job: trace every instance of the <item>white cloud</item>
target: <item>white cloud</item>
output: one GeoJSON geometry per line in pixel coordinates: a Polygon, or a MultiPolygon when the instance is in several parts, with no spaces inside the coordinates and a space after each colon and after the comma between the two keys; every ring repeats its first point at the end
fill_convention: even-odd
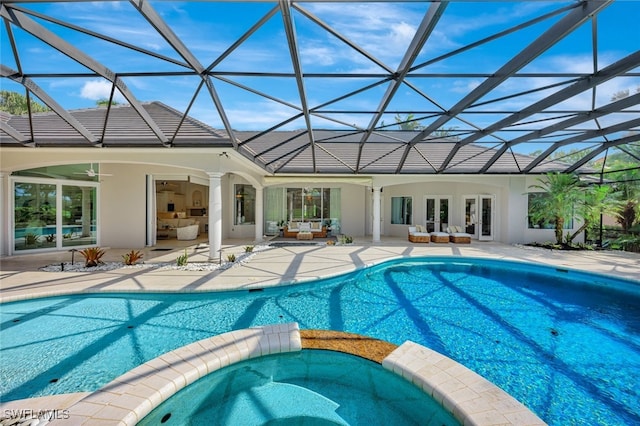
{"type": "Polygon", "coordinates": [[[471,80],[458,80],[454,81],[449,90],[455,93],[460,93],[467,94],[478,86],[483,82],[477,79],[473,79],[471,80]]]}
{"type": "MultiPolygon", "coordinates": [[[[84,83],[84,84],[80,90],[80,97],[91,100],[96,101],[104,99],[109,99],[111,95],[112,83],[107,81],[101,80],[92,80],[84,83]]],[[[114,95],[115,100],[120,103],[126,103],[126,99],[125,99],[116,88],[114,95]]]]}
{"type": "Polygon", "coordinates": [[[310,46],[305,48],[301,49],[301,57],[304,63],[308,63],[316,65],[325,66],[330,66],[335,64],[336,60],[336,56],[333,50],[326,46],[310,46]]]}
{"type": "Polygon", "coordinates": [[[321,19],[330,25],[343,35],[372,55],[381,60],[389,62],[397,62],[402,56],[414,35],[425,11],[416,12],[415,8],[410,8],[395,4],[376,3],[367,5],[357,4],[341,4],[317,3],[306,6],[311,10],[321,19]]]}

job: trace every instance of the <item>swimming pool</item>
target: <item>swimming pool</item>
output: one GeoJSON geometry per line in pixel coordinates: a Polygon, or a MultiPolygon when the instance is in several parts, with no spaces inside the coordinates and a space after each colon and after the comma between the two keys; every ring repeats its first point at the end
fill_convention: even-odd
{"type": "Polygon", "coordinates": [[[238,363],[210,374],[177,393],[146,416],[138,425],[144,426],[166,424],[212,424],[212,418],[217,424],[240,425],[246,426],[272,424],[336,425],[364,424],[373,425],[396,425],[451,426],[460,424],[440,405],[424,392],[400,376],[383,368],[380,364],[354,356],[332,351],[306,349],[300,352],[292,352],[266,356],[238,363]]]}
{"type": "Polygon", "coordinates": [[[363,334],[396,343],[411,340],[437,350],[481,374],[516,397],[548,423],[636,424],[640,422],[640,391],[637,386],[640,363],[640,298],[636,285],[599,276],[531,266],[510,262],[432,258],[393,261],[340,277],[302,285],[248,292],[196,294],[125,294],[61,297],[2,304],[0,395],[2,401],[58,393],[93,390],[143,362],[182,345],[215,334],[256,325],[295,321],[303,328],[324,328],[363,334]]]}

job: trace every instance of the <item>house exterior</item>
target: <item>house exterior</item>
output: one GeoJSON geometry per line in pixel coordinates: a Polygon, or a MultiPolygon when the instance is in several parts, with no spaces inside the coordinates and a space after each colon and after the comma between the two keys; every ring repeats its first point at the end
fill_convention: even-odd
{"type": "Polygon", "coordinates": [[[634,2],[590,0],[546,3],[532,9],[502,2],[373,2],[369,7],[341,2],[209,2],[181,1],[179,8],[160,3],[79,1],[69,14],[68,2],[20,0],[2,3],[2,108],[15,114],[0,113],[0,256],[95,245],[130,248],[153,246],[159,238],[192,238],[193,234],[207,235],[214,258],[224,239],[262,240],[289,222],[310,222],[338,234],[378,242],[383,236],[406,237],[408,225],[423,225],[429,230],[441,230],[452,224],[462,227],[477,240],[509,243],[553,240],[553,231],[528,220],[529,187],[549,171],[603,176],[615,169],[616,156],[635,166],[640,96],[637,71],[640,60],[636,34],[634,2]],[[502,18],[451,32],[451,23],[485,14],[502,18]],[[5,93],[21,95],[26,101],[5,106],[5,93]],[[102,108],[75,109],[96,101],[102,108]],[[592,161],[603,161],[597,171],[589,168],[592,161]]]}
{"type": "MultiPolygon", "coordinates": [[[[443,137],[439,144],[417,144],[406,171],[394,174],[388,157],[394,155],[394,139],[401,136],[399,130],[382,135],[362,160],[369,165],[356,174],[349,170],[350,159],[359,146],[348,134],[327,130],[314,135],[329,142],[316,148],[318,167],[314,173],[295,165],[311,150],[302,143],[297,156],[278,171],[264,167],[287,154],[277,153],[275,137],[289,141],[295,139],[296,132],[273,132],[261,138],[257,133],[236,132],[234,141],[227,134],[188,117],[182,121],[180,114],[164,104],[154,102],[143,105],[153,119],[173,135],[171,146],[162,146],[127,104],[111,107],[109,129],[99,129],[107,109],[103,107],[69,112],[89,132],[104,133],[98,147],[68,128],[69,124],[53,113],[33,114],[34,132],[40,134],[37,148],[15,142],[6,129],[22,134],[29,132],[27,117],[4,114],[0,143],[0,249],[3,256],[94,246],[135,249],[155,245],[159,238],[165,238],[166,222],[176,218],[189,219],[198,224],[200,236],[207,234],[213,259],[226,238],[262,241],[267,235],[277,235],[284,223],[291,221],[319,222],[329,227],[333,235],[350,235],[356,240],[377,242],[385,236],[406,237],[408,226],[419,224],[430,230],[443,230],[449,225],[462,225],[474,240],[519,243],[553,240],[553,230],[536,228],[528,223],[528,189],[541,176],[517,173],[509,162],[496,162],[487,174],[472,173],[495,152],[468,144],[446,173],[435,173],[435,168],[424,166],[442,162],[455,144],[443,137]],[[266,151],[262,164],[253,160],[247,149],[254,154],[266,151]]],[[[559,167],[551,162],[540,173],[559,167]]],[[[511,161],[527,161],[514,156],[511,161]]],[[[296,152],[289,146],[281,149],[296,152]]]]}

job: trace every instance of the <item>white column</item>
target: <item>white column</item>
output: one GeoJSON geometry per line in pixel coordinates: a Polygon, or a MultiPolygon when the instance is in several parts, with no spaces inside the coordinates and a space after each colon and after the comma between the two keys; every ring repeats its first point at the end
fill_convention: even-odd
{"type": "Polygon", "coordinates": [[[222,173],[207,173],[209,176],[209,200],[207,212],[209,218],[208,223],[209,253],[209,260],[220,260],[220,251],[222,247],[222,200],[221,181],[222,173]]]}
{"type": "Polygon", "coordinates": [[[258,243],[263,241],[264,229],[264,214],[263,191],[263,187],[256,187],[255,214],[255,242],[258,243]]]}
{"type": "Polygon", "coordinates": [[[373,209],[372,238],[372,242],[380,242],[380,229],[381,207],[381,196],[380,198],[381,191],[381,187],[373,187],[373,209]]]}
{"type": "Polygon", "coordinates": [[[8,255],[10,251],[9,248],[9,242],[8,233],[12,226],[13,225],[5,221],[13,215],[7,213],[9,206],[12,205],[9,201],[6,195],[11,192],[6,190],[5,186],[7,182],[6,173],[0,172],[0,256],[8,255]]]}

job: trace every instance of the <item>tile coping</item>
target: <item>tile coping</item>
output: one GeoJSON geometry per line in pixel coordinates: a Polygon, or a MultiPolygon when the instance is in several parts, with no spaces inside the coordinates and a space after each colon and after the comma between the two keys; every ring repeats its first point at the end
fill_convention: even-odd
{"type": "MultiPolygon", "coordinates": [[[[335,270],[312,276],[283,278],[266,282],[244,284],[240,287],[236,286],[227,287],[181,288],[166,287],[136,288],[126,288],[121,287],[109,288],[102,287],[98,290],[80,285],[76,287],[49,287],[38,289],[32,289],[11,294],[13,288],[0,288],[0,304],[50,297],[95,294],[124,293],[145,293],[149,292],[170,293],[200,293],[238,291],[245,291],[257,289],[288,286],[308,283],[320,279],[328,279],[370,268],[386,262],[400,260],[413,260],[415,257],[397,254],[374,260],[370,260],[358,265],[352,265],[335,270]]],[[[530,259],[525,260],[504,258],[498,260],[519,264],[525,267],[543,267],[579,274],[583,273],[601,277],[605,279],[609,277],[626,284],[634,286],[640,284],[640,280],[600,271],[592,271],[564,265],[541,264],[530,259]]],[[[421,255],[417,257],[422,258],[445,258],[455,261],[484,261],[492,258],[464,255],[421,255]]],[[[107,280],[114,279],[111,275],[106,274],[100,275],[102,271],[96,271],[97,280],[107,280]]],[[[86,273],[69,272],[65,273],[57,272],[42,272],[46,274],[66,274],[67,278],[86,273]]],[[[127,274],[138,270],[129,270],[121,269],[108,272],[127,274]]],[[[212,271],[204,271],[199,274],[206,275],[212,271]]]]}
{"type": "MultiPolygon", "coordinates": [[[[55,426],[80,425],[96,425],[133,426],[163,402],[185,387],[212,372],[238,362],[265,355],[299,351],[303,348],[336,349],[335,344],[343,345],[357,336],[352,334],[330,331],[323,337],[322,330],[300,330],[298,324],[294,323],[268,325],[228,332],[198,341],[166,353],[135,368],[107,384],[95,392],[83,395],[68,406],[66,418],[54,419],[48,423],[55,426]]],[[[382,351],[388,353],[381,361],[382,366],[410,381],[431,396],[464,425],[546,425],[543,421],[518,401],[498,387],[462,365],[439,353],[408,340],[398,347],[392,344],[360,336],[365,345],[382,346],[382,351]]],[[[356,354],[361,348],[349,352],[356,354]]],[[[16,401],[27,403],[31,400],[16,401]]]]}

